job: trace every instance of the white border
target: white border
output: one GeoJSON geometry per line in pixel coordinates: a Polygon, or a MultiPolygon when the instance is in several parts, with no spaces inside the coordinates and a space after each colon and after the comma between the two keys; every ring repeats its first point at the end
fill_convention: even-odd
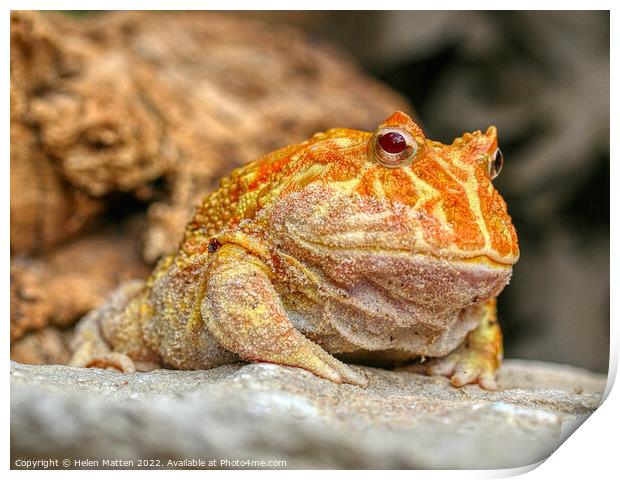
{"type": "MultiPolygon", "coordinates": [[[[96,10],[149,9],[166,10],[189,9],[205,9],[246,10],[262,9],[287,10],[293,8],[311,10],[333,9],[350,10],[402,10],[427,6],[427,1],[419,5],[410,1],[385,1],[380,2],[319,0],[297,2],[293,5],[275,0],[257,2],[230,0],[224,2],[190,2],[186,1],[164,2],[159,0],[124,2],[116,0],[86,2],[71,0],[54,2],[9,0],[5,2],[0,41],[3,56],[2,81],[4,94],[1,99],[3,119],[0,141],[4,154],[3,158],[2,221],[5,228],[2,232],[3,270],[2,285],[4,337],[0,343],[7,367],[9,358],[9,254],[10,248],[9,221],[9,120],[10,116],[9,97],[9,13],[10,9],[56,9],[81,10],[87,7],[96,10]]],[[[527,478],[565,478],[582,477],[607,478],[609,472],[618,471],[616,462],[617,446],[612,436],[620,424],[618,388],[611,389],[617,373],[619,336],[617,325],[618,311],[617,304],[611,303],[611,347],[610,370],[605,402],[548,460],[539,465],[503,470],[479,471],[390,471],[390,475],[405,478],[496,478],[516,476],[527,472],[527,478]]],[[[9,471],[9,375],[2,376],[3,393],[0,397],[2,405],[2,450],[0,460],[0,469],[7,471],[9,478],[83,478],[85,471],[9,471]]],[[[152,470],[147,472],[127,471],[133,478],[160,478],[174,476],[174,478],[205,477],[214,478],[250,475],[254,478],[282,478],[291,476],[291,471],[176,471],[172,472],[152,470]]],[[[435,1],[430,5],[437,10],[484,9],[554,9],[558,2],[525,0],[506,2],[470,0],[466,3],[454,1],[435,1]]],[[[587,2],[563,1],[560,7],[572,10],[611,9],[612,85],[620,79],[617,73],[618,24],[610,1],[591,1],[587,2]]],[[[612,247],[611,254],[611,299],[620,298],[617,281],[620,259],[612,247]]],[[[611,239],[618,231],[618,194],[611,188],[611,239]]],[[[334,475],[374,478],[378,471],[338,471],[334,475]]],[[[611,91],[611,125],[616,124],[617,98],[611,91]]],[[[88,476],[94,478],[109,478],[110,471],[89,471],[88,476]]],[[[295,471],[294,476],[313,478],[316,471],[295,471]]],[[[611,135],[611,152],[617,152],[618,138],[611,135]]],[[[612,161],[611,177],[618,181],[618,172],[612,161]]]]}

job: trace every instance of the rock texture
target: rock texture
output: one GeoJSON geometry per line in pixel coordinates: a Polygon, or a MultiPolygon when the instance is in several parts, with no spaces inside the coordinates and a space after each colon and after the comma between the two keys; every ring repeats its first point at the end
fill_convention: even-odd
{"type": "Polygon", "coordinates": [[[73,329],[64,329],[53,326],[49,326],[25,334],[23,337],[11,344],[10,353],[11,359],[17,362],[35,365],[58,364],[62,365],[67,364],[70,360],[72,352],[70,346],[73,335],[73,329]]]}
{"type": "MultiPolygon", "coordinates": [[[[64,328],[71,327],[76,320],[103,301],[108,293],[122,281],[134,278],[145,278],[151,270],[141,260],[138,246],[135,241],[139,231],[138,227],[125,223],[112,227],[110,226],[97,232],[81,236],[65,243],[42,258],[35,258],[27,256],[13,256],[11,264],[10,302],[11,306],[11,338],[13,345],[26,334],[50,326],[64,328]]],[[[25,361],[14,357],[14,360],[25,361]]]]}
{"type": "Polygon", "coordinates": [[[163,468],[175,467],[167,461],[213,460],[218,468],[239,466],[235,461],[258,460],[284,460],[289,468],[505,468],[527,465],[545,459],[576,426],[599,406],[606,377],[575,368],[537,362],[512,360],[505,363],[499,376],[500,391],[490,393],[472,385],[458,390],[450,386],[447,379],[356,366],[371,380],[368,389],[334,384],[302,370],[268,364],[230,365],[207,371],[181,371],[163,370],[131,375],[96,369],[80,369],[61,366],[29,366],[13,363],[11,367],[11,463],[23,458],[116,459],[159,459],[163,468]]]}

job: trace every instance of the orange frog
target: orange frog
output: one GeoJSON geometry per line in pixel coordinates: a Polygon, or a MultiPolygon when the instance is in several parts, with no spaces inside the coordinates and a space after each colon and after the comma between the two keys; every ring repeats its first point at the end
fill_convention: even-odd
{"type": "Polygon", "coordinates": [[[491,183],[503,165],[495,128],[463,135],[448,146],[426,138],[420,128],[405,113],[395,112],[372,133],[347,129],[332,129],[298,145],[285,147],[232,172],[196,209],[175,254],[162,258],[146,283],[135,281],[121,285],[105,304],[82,319],[76,330],[72,366],[113,367],[125,372],[163,367],[179,369],[207,369],[235,361],[268,362],[303,368],[331,381],[366,386],[366,377],[349,362],[406,367],[423,373],[448,375],[455,387],[474,382],[489,390],[495,388],[495,372],[502,359],[501,330],[496,320],[496,297],[508,283],[519,254],[516,234],[504,201],[491,183]]]}

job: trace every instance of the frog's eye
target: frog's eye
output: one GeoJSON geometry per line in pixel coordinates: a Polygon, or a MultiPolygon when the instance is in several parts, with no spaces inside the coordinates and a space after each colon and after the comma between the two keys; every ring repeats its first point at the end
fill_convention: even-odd
{"type": "Polygon", "coordinates": [[[491,180],[492,180],[498,177],[502,169],[504,162],[504,158],[502,153],[499,147],[491,156],[489,160],[488,169],[489,176],[491,180]]]}
{"type": "Polygon", "coordinates": [[[418,145],[414,138],[405,130],[394,127],[388,127],[378,130],[375,134],[372,141],[372,149],[375,159],[382,165],[389,168],[403,167],[412,163],[418,151],[418,145]]]}

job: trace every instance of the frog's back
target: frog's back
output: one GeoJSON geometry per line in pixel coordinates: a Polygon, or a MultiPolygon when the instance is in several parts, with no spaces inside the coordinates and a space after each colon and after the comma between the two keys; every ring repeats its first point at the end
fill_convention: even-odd
{"type": "Polygon", "coordinates": [[[286,167],[307,143],[288,146],[266,155],[247,165],[233,170],[229,176],[222,178],[218,189],[205,196],[200,204],[196,207],[192,218],[186,227],[183,239],[181,243],[181,251],[186,254],[191,255],[202,253],[208,249],[209,240],[225,227],[237,225],[243,218],[252,218],[257,210],[259,193],[271,184],[278,181],[286,167]]]}
{"type": "Polygon", "coordinates": [[[230,175],[221,179],[219,188],[206,196],[196,208],[192,218],[186,227],[180,248],[182,254],[191,256],[207,252],[210,240],[224,228],[237,225],[241,220],[253,218],[259,209],[270,201],[268,194],[293,175],[296,167],[300,167],[298,160],[302,159],[305,152],[316,143],[332,138],[351,136],[352,133],[358,134],[363,133],[348,129],[332,129],[326,132],[315,134],[312,138],[302,143],[288,146],[267,154],[245,166],[233,170],[230,175]]]}

